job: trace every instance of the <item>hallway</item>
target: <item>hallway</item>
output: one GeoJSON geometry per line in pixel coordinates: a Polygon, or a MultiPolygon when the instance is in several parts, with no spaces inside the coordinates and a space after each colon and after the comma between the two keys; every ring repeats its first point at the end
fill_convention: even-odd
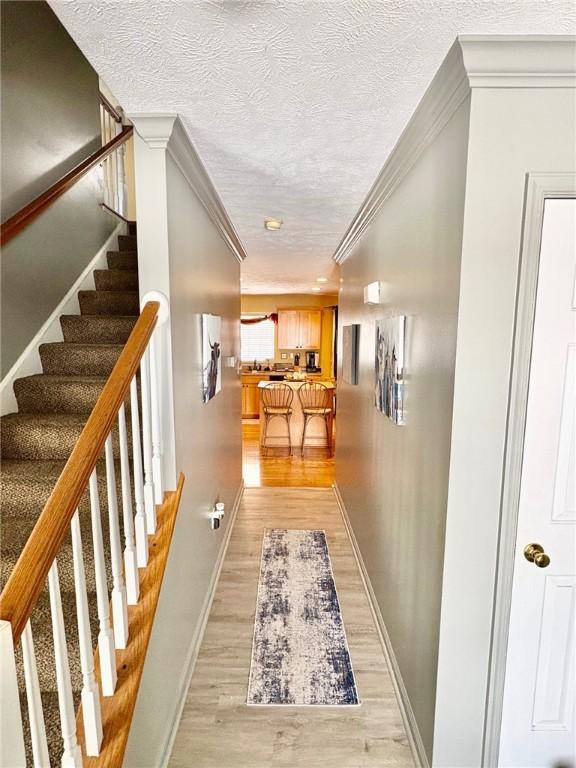
{"type": "Polygon", "coordinates": [[[353,553],[333,491],[327,488],[247,488],[237,516],[169,764],[173,768],[264,768],[268,766],[359,768],[414,765],[402,719],[378,635],[353,553]],[[261,547],[264,528],[322,528],[326,533],[355,675],[362,704],[358,709],[341,708],[247,707],[246,702],[261,547]]]}

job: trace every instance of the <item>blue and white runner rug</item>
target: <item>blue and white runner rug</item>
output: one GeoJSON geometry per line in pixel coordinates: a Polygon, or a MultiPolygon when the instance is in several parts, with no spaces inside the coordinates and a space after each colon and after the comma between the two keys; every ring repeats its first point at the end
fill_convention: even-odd
{"type": "Polygon", "coordinates": [[[268,529],[264,534],[255,621],[255,625],[247,703],[251,705],[358,705],[359,701],[336,590],[324,531],[268,529]]]}

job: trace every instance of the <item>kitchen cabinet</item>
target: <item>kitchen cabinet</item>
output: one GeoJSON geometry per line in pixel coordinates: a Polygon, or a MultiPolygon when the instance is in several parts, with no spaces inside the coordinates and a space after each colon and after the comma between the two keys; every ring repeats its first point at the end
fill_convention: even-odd
{"type": "Polygon", "coordinates": [[[321,309],[299,310],[278,310],[278,349],[320,349],[322,313],[321,309]]]}
{"type": "Polygon", "coordinates": [[[241,403],[242,413],[242,418],[258,418],[260,406],[260,394],[258,388],[258,382],[269,378],[251,375],[241,376],[242,405],[241,403]]]}

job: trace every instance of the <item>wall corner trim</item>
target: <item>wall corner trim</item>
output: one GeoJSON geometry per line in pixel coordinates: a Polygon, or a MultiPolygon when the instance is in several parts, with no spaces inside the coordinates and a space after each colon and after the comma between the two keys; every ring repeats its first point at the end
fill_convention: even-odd
{"type": "Polygon", "coordinates": [[[334,483],[333,488],[346,530],[348,534],[366,593],[392,681],[415,763],[418,768],[431,768],[413,710],[403,681],[398,663],[366,568],[338,485],[334,483]]]}
{"type": "Polygon", "coordinates": [[[215,564],[195,632],[191,641],[186,662],[184,666],[178,701],[173,717],[171,726],[163,745],[159,765],[163,768],[167,768],[176,737],[198,655],[203,639],[223,564],[228,548],[235,521],[244,492],[244,481],[241,480],[233,505],[228,524],[215,564]]]}
{"type": "Polygon", "coordinates": [[[151,149],[160,149],[166,151],[175,162],[206,210],[224,240],[238,261],[242,262],[246,257],[245,248],[202,161],[178,115],[171,113],[135,113],[128,116],[133,123],[136,131],[151,149]]]}
{"type": "Polygon", "coordinates": [[[576,88],[576,36],[546,35],[516,36],[504,35],[461,35],[453,44],[384,165],[363,203],[345,232],[333,255],[334,260],[340,264],[344,262],[381,207],[403,180],[427,146],[431,144],[473,89],[486,88],[576,88]]]}

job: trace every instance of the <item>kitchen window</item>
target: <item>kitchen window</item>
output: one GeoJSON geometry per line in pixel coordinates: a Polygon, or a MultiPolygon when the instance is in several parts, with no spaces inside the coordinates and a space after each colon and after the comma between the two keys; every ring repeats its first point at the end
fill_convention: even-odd
{"type": "MultiPolygon", "coordinates": [[[[276,324],[271,320],[264,320],[261,322],[250,324],[241,324],[241,358],[243,362],[274,360],[276,324]]],[[[242,315],[243,319],[249,319],[253,316],[247,315],[242,315]]]]}

